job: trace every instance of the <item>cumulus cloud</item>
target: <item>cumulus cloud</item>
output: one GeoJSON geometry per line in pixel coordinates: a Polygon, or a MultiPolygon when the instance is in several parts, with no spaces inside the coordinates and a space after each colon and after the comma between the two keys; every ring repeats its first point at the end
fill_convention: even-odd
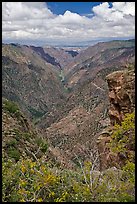
{"type": "Polygon", "coordinates": [[[135,33],[135,2],[113,2],[111,9],[108,2],[105,2],[99,5],[92,8],[91,15],[89,14],[81,15],[67,11],[62,15],[57,15],[52,13],[45,2],[2,2],[2,33],[3,41],[10,41],[12,42],[17,41],[21,41],[25,43],[34,41],[38,42],[42,42],[46,44],[46,42],[50,43],[57,42],[61,43],[62,42],[74,43],[76,42],[93,40],[101,38],[122,37],[134,37],[135,33]]]}
{"type": "Polygon", "coordinates": [[[48,18],[53,16],[52,12],[47,8],[45,3],[43,2],[3,2],[2,5],[2,17],[4,21],[19,21],[17,20],[25,21],[31,19],[37,19],[48,18]]]}

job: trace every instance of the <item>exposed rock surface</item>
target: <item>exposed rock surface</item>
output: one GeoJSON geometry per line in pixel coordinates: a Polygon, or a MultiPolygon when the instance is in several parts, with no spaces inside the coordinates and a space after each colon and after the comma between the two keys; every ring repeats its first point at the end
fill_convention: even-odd
{"type": "Polygon", "coordinates": [[[131,70],[132,71],[128,71],[124,70],[126,71],[117,71],[107,76],[107,80],[109,89],[109,96],[110,104],[109,113],[111,124],[114,125],[115,123],[116,122],[120,124],[121,124],[122,119],[123,120],[126,113],[131,113],[134,111],[135,107],[135,73],[131,70]]]}
{"type": "Polygon", "coordinates": [[[97,142],[100,155],[100,169],[103,170],[110,167],[120,165],[124,162],[126,158],[120,152],[119,154],[111,152],[109,146],[108,148],[108,144],[111,140],[111,137],[115,123],[119,124],[120,125],[124,118],[126,113],[132,113],[135,109],[135,74],[133,70],[125,70],[123,71],[117,71],[110,74],[106,77],[107,79],[109,90],[109,99],[110,103],[109,112],[110,122],[110,126],[105,129],[101,134],[100,132],[97,142]]]}

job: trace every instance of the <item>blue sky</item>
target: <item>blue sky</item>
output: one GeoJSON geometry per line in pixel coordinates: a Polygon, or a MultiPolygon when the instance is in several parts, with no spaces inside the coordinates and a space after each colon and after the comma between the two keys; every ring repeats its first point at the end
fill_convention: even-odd
{"type": "Polygon", "coordinates": [[[66,10],[70,10],[69,11],[77,13],[82,15],[85,14],[89,14],[91,13],[91,9],[95,6],[99,5],[100,4],[104,2],[47,2],[48,8],[54,13],[58,15],[59,14],[64,14],[66,10]]]}
{"type": "Polygon", "coordinates": [[[25,44],[42,45],[82,45],[86,44],[90,45],[96,42],[117,39],[130,39],[135,37],[135,2],[2,2],[2,38],[3,42],[8,42],[25,44]]]}

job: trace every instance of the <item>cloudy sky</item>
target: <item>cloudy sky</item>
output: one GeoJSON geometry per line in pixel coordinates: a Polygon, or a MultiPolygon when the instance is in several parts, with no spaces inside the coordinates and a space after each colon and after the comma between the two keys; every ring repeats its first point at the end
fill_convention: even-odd
{"type": "Polygon", "coordinates": [[[3,42],[21,43],[25,44],[44,45],[61,45],[65,44],[72,45],[77,45],[80,43],[84,43],[92,41],[98,41],[112,39],[129,39],[135,37],[135,2],[110,2],[112,3],[104,2],[2,2],[2,38],[3,42]]]}

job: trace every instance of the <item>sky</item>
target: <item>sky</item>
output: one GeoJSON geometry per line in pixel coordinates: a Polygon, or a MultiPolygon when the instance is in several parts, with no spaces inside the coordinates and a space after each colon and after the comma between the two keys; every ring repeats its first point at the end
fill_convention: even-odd
{"type": "Polygon", "coordinates": [[[104,3],[102,2],[47,2],[47,5],[50,10],[54,13],[58,15],[61,14],[63,15],[67,9],[68,10],[71,11],[71,12],[81,14],[79,15],[93,14],[92,10],[90,9],[94,7],[93,6],[99,5],[100,3],[104,3]]]}
{"type": "Polygon", "coordinates": [[[2,2],[2,41],[5,43],[14,43],[38,45],[56,45],[60,46],[67,45],[82,45],[91,44],[95,42],[111,40],[112,39],[130,39],[135,38],[135,2],[2,2]]]}

